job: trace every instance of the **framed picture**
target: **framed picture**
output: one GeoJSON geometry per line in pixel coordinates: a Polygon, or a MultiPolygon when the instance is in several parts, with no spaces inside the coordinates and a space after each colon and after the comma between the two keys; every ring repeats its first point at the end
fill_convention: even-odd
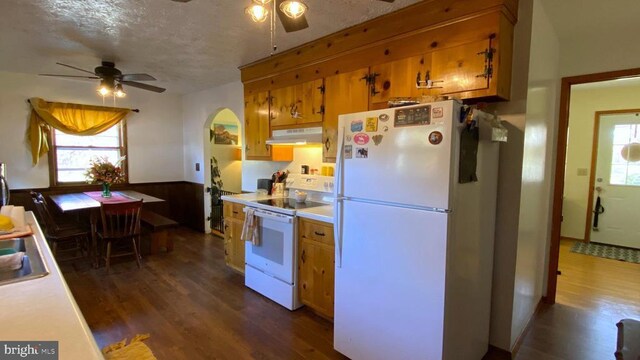
{"type": "Polygon", "coordinates": [[[238,133],[238,126],[230,124],[223,124],[213,123],[210,135],[210,140],[213,139],[215,144],[226,145],[238,145],[239,136],[238,133]]]}

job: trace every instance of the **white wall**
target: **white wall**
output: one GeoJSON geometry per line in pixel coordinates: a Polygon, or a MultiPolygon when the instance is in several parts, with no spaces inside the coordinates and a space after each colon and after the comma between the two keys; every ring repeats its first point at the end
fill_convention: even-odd
{"type": "MultiPolygon", "coordinates": [[[[12,189],[43,188],[49,186],[48,160],[46,156],[42,157],[38,165],[32,166],[30,149],[25,136],[27,130],[30,107],[26,101],[29,97],[40,97],[48,101],[55,101],[85,104],[102,105],[102,99],[96,92],[97,82],[66,80],[27,74],[0,72],[0,151],[0,162],[6,162],[8,166],[8,177],[12,189]]],[[[169,181],[178,181],[183,179],[181,102],[178,95],[152,93],[134,88],[124,88],[128,93],[127,98],[117,100],[117,106],[136,108],[140,109],[140,113],[131,113],[127,120],[129,181],[133,183],[169,181]]],[[[112,99],[106,105],[113,105],[112,99]]]]}
{"type": "Polygon", "coordinates": [[[547,273],[547,255],[550,241],[551,225],[553,178],[555,163],[555,149],[560,84],[559,75],[559,65],[560,47],[557,35],[540,1],[536,0],[534,4],[529,74],[525,134],[518,240],[516,264],[511,342],[512,347],[524,330],[544,293],[547,273]]]}
{"type": "Polygon", "coordinates": [[[500,144],[499,175],[496,223],[496,232],[494,248],[494,260],[490,333],[490,344],[502,349],[510,350],[512,315],[514,296],[515,269],[517,246],[522,167],[529,60],[533,0],[523,0],[519,1],[518,22],[515,27],[512,72],[511,101],[497,104],[494,109],[509,131],[508,142],[500,144]]]}
{"type": "Polygon", "coordinates": [[[593,208],[588,204],[589,186],[589,181],[591,174],[591,163],[595,116],[596,111],[628,109],[640,109],[640,85],[626,85],[623,81],[612,87],[599,87],[595,88],[590,85],[578,85],[572,87],[570,108],[568,145],[567,154],[563,206],[563,218],[561,236],[584,240],[587,214],[587,209],[593,208]],[[578,175],[578,169],[587,169],[586,175],[578,175]]]}
{"type": "MultiPolygon", "coordinates": [[[[210,89],[194,93],[187,94],[182,97],[183,119],[184,163],[184,180],[195,183],[205,184],[205,174],[204,167],[209,166],[208,161],[209,153],[205,162],[205,154],[204,139],[209,139],[209,127],[208,120],[219,111],[225,108],[230,110],[240,119],[244,119],[243,87],[242,82],[238,81],[210,89]],[[195,170],[195,163],[200,163],[200,171],[195,170]]],[[[211,180],[206,178],[207,183],[211,180]]]]}
{"type": "Polygon", "coordinates": [[[557,102],[559,83],[559,42],[550,21],[539,0],[520,1],[518,21],[516,26],[513,75],[512,102],[498,106],[498,112],[509,128],[509,142],[501,147],[497,227],[495,251],[490,344],[506,350],[511,350],[532,316],[544,290],[546,275],[546,261],[549,238],[553,171],[557,102]]]}

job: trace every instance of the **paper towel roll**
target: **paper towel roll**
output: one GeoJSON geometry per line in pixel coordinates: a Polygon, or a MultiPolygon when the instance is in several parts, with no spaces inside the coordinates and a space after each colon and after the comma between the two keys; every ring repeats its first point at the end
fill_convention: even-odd
{"type": "Polygon", "coordinates": [[[14,206],[12,205],[5,205],[0,208],[0,215],[5,215],[3,216],[11,217],[11,213],[14,206]]]}
{"type": "Polygon", "coordinates": [[[10,217],[11,217],[13,223],[15,228],[22,228],[24,227],[26,223],[25,218],[25,208],[22,206],[13,206],[10,217]]]}

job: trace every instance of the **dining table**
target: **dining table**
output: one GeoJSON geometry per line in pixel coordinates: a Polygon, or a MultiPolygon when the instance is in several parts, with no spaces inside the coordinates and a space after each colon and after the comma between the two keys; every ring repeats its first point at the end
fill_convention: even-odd
{"type": "Polygon", "coordinates": [[[91,257],[93,258],[94,266],[98,267],[97,236],[97,225],[102,202],[115,203],[143,200],[143,203],[151,203],[164,202],[164,199],[159,198],[132,190],[111,191],[112,196],[108,198],[103,198],[100,191],[73,193],[57,194],[49,195],[50,199],[63,214],[85,211],[89,211],[91,242],[91,257]]]}

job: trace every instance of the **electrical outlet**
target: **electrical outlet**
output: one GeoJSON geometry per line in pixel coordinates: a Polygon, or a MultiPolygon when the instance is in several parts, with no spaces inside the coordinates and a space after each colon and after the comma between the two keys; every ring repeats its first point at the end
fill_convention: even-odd
{"type": "Polygon", "coordinates": [[[200,163],[195,163],[195,171],[200,171],[200,163]]]}

